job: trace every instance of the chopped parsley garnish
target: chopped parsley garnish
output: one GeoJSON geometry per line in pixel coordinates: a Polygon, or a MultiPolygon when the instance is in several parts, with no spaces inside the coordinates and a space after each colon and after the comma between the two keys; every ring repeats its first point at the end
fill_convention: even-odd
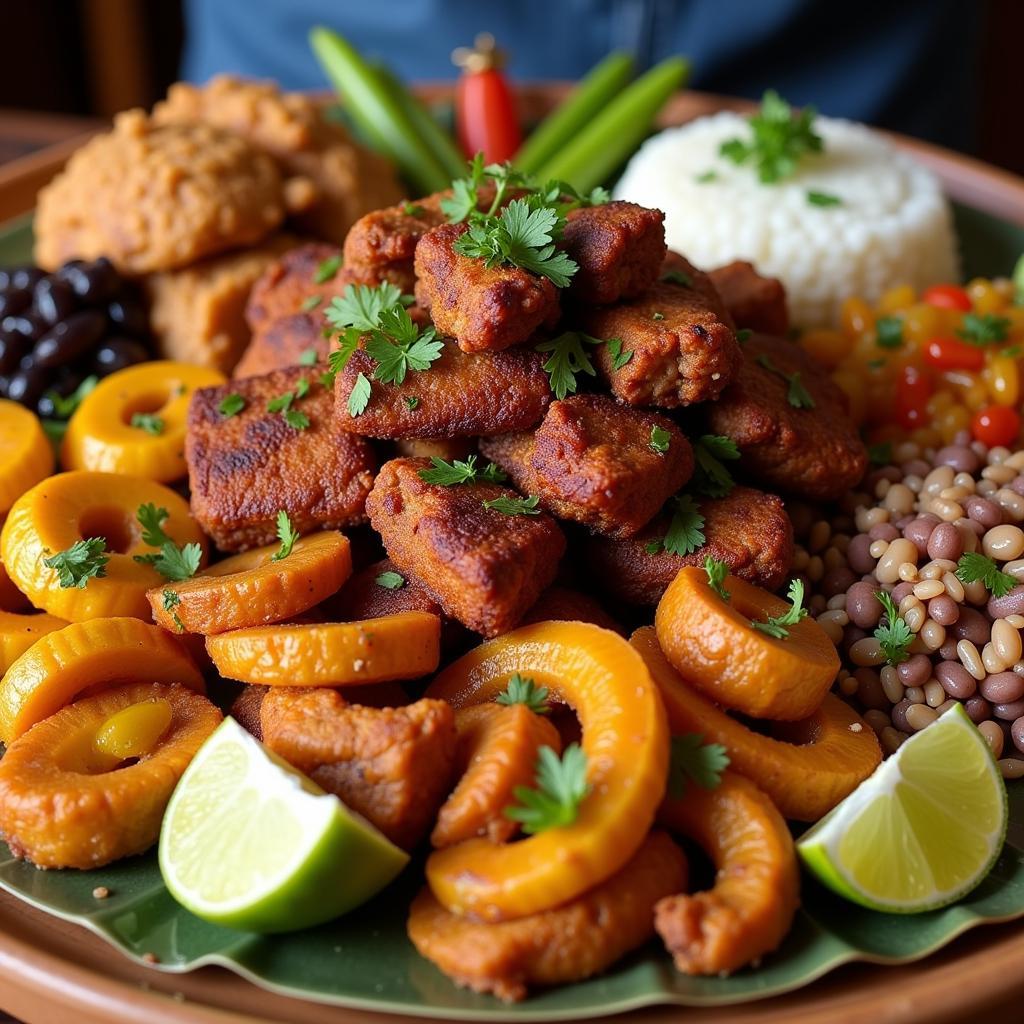
{"type": "Polygon", "coordinates": [[[370,286],[359,284],[349,284],[342,295],[333,298],[325,314],[326,321],[341,332],[352,327],[359,333],[369,331],[378,327],[380,314],[402,304],[402,294],[400,288],[388,282],[375,286],[370,286]]]}
{"type": "Polygon", "coordinates": [[[378,363],[373,376],[383,383],[402,384],[409,370],[421,371],[429,369],[430,365],[440,357],[443,349],[443,342],[437,338],[435,329],[431,326],[421,330],[413,321],[405,308],[400,305],[382,311],[378,318],[379,329],[372,329],[365,344],[365,352],[378,363]]]}
{"type": "Polygon", "coordinates": [[[964,554],[960,557],[955,575],[964,584],[980,581],[995,598],[1005,597],[1019,582],[1015,577],[999,569],[994,560],[982,554],[974,552],[964,554]]]}
{"type": "Polygon", "coordinates": [[[301,353],[298,359],[298,365],[309,367],[314,366],[317,362],[318,357],[317,350],[313,348],[308,348],[301,353]]]}
{"type": "Polygon", "coordinates": [[[1011,323],[1009,318],[999,316],[990,313],[986,314],[966,313],[963,318],[961,327],[956,330],[956,335],[973,345],[980,346],[1006,341],[1011,323]]]}
{"type": "Polygon", "coordinates": [[[522,704],[538,715],[548,714],[550,710],[548,705],[549,691],[548,687],[538,687],[532,678],[524,677],[517,672],[512,674],[505,690],[495,698],[496,703],[506,706],[522,704]]]}
{"type": "Polygon", "coordinates": [[[658,311],[656,311],[651,315],[651,319],[655,321],[663,321],[665,318],[664,314],[658,311]]]}
{"type": "Polygon", "coordinates": [[[891,441],[886,441],[875,444],[869,445],[867,451],[870,463],[875,466],[884,466],[893,464],[893,446],[891,441]]]}
{"type": "Polygon", "coordinates": [[[70,588],[85,589],[89,578],[101,578],[106,576],[106,566],[109,560],[106,550],[106,540],[102,536],[77,541],[69,548],[43,560],[45,566],[55,570],[58,575],[59,587],[66,589],[70,588]]]}
{"type": "Polygon", "coordinates": [[[231,418],[243,410],[246,405],[246,401],[242,395],[236,392],[228,394],[222,399],[218,405],[218,410],[220,414],[226,418],[231,418]]]}
{"type": "Polygon", "coordinates": [[[424,206],[406,201],[402,203],[402,210],[403,214],[413,217],[420,217],[426,212],[424,206]]]}
{"type": "Polygon", "coordinates": [[[671,270],[661,274],[661,281],[676,284],[688,288],[693,286],[693,280],[690,275],[678,270],[671,270]]]}
{"type": "Polygon", "coordinates": [[[705,744],[703,735],[691,733],[671,738],[668,784],[669,796],[678,799],[684,795],[687,785],[692,782],[704,789],[713,790],[720,784],[722,772],[728,767],[730,760],[726,749],[723,745],[715,743],[705,744]]]}
{"type": "Polygon", "coordinates": [[[382,588],[393,591],[400,589],[405,585],[406,580],[400,573],[393,571],[386,571],[375,577],[375,583],[382,588]]]}
{"type": "Polygon", "coordinates": [[[878,318],[875,325],[876,331],[876,343],[878,347],[889,349],[897,349],[903,344],[903,320],[898,317],[886,316],[878,318]]]}
{"type": "Polygon", "coordinates": [[[304,397],[308,394],[310,387],[310,382],[308,378],[304,377],[299,379],[296,386],[295,395],[296,399],[300,399],[304,397]]]}
{"type": "Polygon", "coordinates": [[[370,382],[363,373],[359,372],[353,385],[347,404],[347,409],[351,417],[357,417],[365,411],[371,396],[371,386],[370,382]]]}
{"type": "Polygon", "coordinates": [[[404,396],[403,400],[408,410],[413,411],[420,405],[420,399],[415,396],[404,396]]]}
{"type": "Polygon", "coordinates": [[[780,377],[787,383],[787,400],[790,405],[799,409],[813,409],[815,405],[813,398],[807,390],[802,381],[800,372],[787,373],[777,366],[767,354],[762,354],[757,357],[758,364],[780,377]]]}
{"type": "Polygon", "coordinates": [[[709,587],[724,601],[728,603],[730,599],[730,594],[723,584],[729,573],[729,568],[726,562],[707,555],[704,562],[704,567],[709,587]]]}
{"type": "Polygon", "coordinates": [[[703,530],[705,519],[698,510],[693,498],[688,495],[680,495],[670,501],[667,508],[673,512],[666,534],[662,539],[649,542],[644,549],[653,555],[663,549],[670,554],[685,556],[690,554],[704,544],[706,539],[703,530]]]}
{"type": "Polygon", "coordinates": [[[561,757],[549,746],[540,747],[537,758],[535,788],[519,786],[513,791],[518,804],[505,809],[504,813],[507,818],[521,823],[525,833],[533,835],[553,828],[569,826],[577,819],[580,804],[592,789],[586,780],[587,756],[578,743],[571,743],[564,751],[561,757]]]}
{"type": "Polygon", "coordinates": [[[202,547],[197,543],[189,543],[180,548],[163,529],[163,524],[169,516],[168,510],[148,502],[138,508],[136,518],[142,528],[141,539],[147,546],[159,548],[159,553],[132,556],[134,561],[151,565],[168,580],[182,581],[193,577],[198,570],[202,557],[202,547]]]}
{"type": "Polygon", "coordinates": [[[695,177],[695,182],[702,184],[714,182],[718,179],[718,172],[713,169],[708,169],[695,177]]]}
{"type": "Polygon", "coordinates": [[[306,414],[298,410],[292,409],[288,409],[283,413],[283,417],[288,426],[296,430],[306,430],[310,425],[310,419],[306,414]]]}
{"type": "Polygon", "coordinates": [[[304,299],[300,307],[301,312],[311,312],[320,306],[324,297],[318,294],[313,294],[304,299]]]}
{"type": "Polygon", "coordinates": [[[316,284],[323,284],[335,276],[342,265],[342,255],[334,255],[323,260],[317,267],[312,278],[316,284]]]}
{"type": "Polygon", "coordinates": [[[173,610],[181,603],[181,598],[175,591],[165,588],[162,592],[162,604],[165,611],[172,612],[172,619],[179,633],[184,632],[184,625],[177,612],[173,610]]]}
{"type": "Polygon", "coordinates": [[[809,106],[797,112],[773,90],[767,90],[763,96],[760,112],[747,119],[753,136],[748,139],[733,138],[721,144],[720,155],[738,165],[753,164],[761,184],[773,184],[785,179],[794,173],[801,158],[808,154],[821,152],[824,148],[823,139],[812,129],[817,110],[809,106]]]}
{"type": "Polygon", "coordinates": [[[733,477],[727,468],[723,465],[723,461],[732,461],[740,459],[740,453],[733,439],[720,435],[702,435],[693,446],[696,464],[693,483],[695,489],[701,493],[714,498],[724,497],[730,493],[735,484],[733,477]]]}
{"type": "Polygon", "coordinates": [[[130,425],[134,428],[142,430],[153,436],[158,436],[163,433],[165,425],[164,420],[160,417],[153,414],[136,413],[131,416],[130,425]]]}
{"type": "Polygon", "coordinates": [[[280,413],[287,424],[294,429],[303,430],[309,427],[310,421],[306,414],[297,410],[292,407],[297,396],[301,397],[307,393],[309,388],[309,381],[302,377],[295,392],[289,391],[267,402],[266,409],[268,413],[280,413]]]}
{"type": "Polygon", "coordinates": [[[843,200],[838,196],[832,194],[814,190],[808,190],[806,193],[806,201],[811,205],[821,207],[835,207],[843,204],[843,200]]]}
{"type": "Polygon", "coordinates": [[[276,531],[280,544],[278,551],[271,556],[272,561],[282,560],[291,554],[294,544],[299,538],[299,534],[294,528],[286,511],[282,509],[278,511],[276,522],[276,531]]]}
{"type": "Polygon", "coordinates": [[[481,469],[476,466],[477,456],[470,454],[465,461],[455,460],[449,463],[437,456],[431,456],[432,468],[419,471],[419,477],[427,483],[444,486],[478,482],[497,483],[504,482],[507,478],[503,471],[493,463],[489,463],[481,469]]]}
{"type": "Polygon", "coordinates": [[[742,344],[749,340],[753,333],[752,329],[745,328],[736,330],[735,335],[738,343],[742,344]]]}
{"type": "Polygon", "coordinates": [[[540,515],[540,511],[537,507],[539,503],[539,496],[535,496],[510,498],[504,495],[481,503],[485,509],[496,511],[504,515],[511,516],[525,515],[532,516],[540,515]]]}
{"type": "Polygon", "coordinates": [[[894,666],[906,661],[910,655],[908,649],[913,641],[914,635],[906,621],[900,616],[898,608],[890,594],[883,590],[878,590],[875,595],[884,608],[884,614],[880,623],[874,630],[873,635],[877,639],[888,664],[894,666]]]}
{"type": "Polygon", "coordinates": [[[62,396],[52,389],[45,394],[53,406],[54,414],[58,419],[65,420],[70,418],[84,399],[97,386],[99,378],[95,375],[90,375],[84,379],[72,393],[66,396],[62,396]]]}
{"type": "Polygon", "coordinates": [[[656,425],[651,428],[649,443],[649,447],[654,451],[658,453],[663,454],[669,450],[671,438],[670,432],[662,427],[656,425]]]}
{"type": "Polygon", "coordinates": [[[334,386],[336,375],[335,371],[328,370],[323,372],[319,376],[319,381],[322,387],[328,390],[332,389],[334,386]]]}
{"type": "Polygon", "coordinates": [[[633,350],[623,350],[623,342],[621,338],[614,337],[608,339],[605,343],[611,360],[612,370],[618,370],[628,364],[633,357],[633,350]]]}
{"type": "Polygon", "coordinates": [[[793,579],[790,583],[787,594],[791,606],[779,616],[773,616],[764,621],[755,620],[750,623],[751,627],[776,639],[785,639],[790,635],[787,627],[794,626],[809,614],[803,606],[804,594],[804,582],[799,579],[793,579]]]}
{"type": "Polygon", "coordinates": [[[535,350],[541,353],[551,353],[548,359],[543,365],[544,371],[548,373],[551,390],[558,400],[564,399],[567,394],[575,393],[577,389],[576,374],[585,373],[590,376],[596,376],[596,371],[583,345],[601,345],[601,340],[577,331],[568,331],[550,340],[536,345],[535,350]]]}

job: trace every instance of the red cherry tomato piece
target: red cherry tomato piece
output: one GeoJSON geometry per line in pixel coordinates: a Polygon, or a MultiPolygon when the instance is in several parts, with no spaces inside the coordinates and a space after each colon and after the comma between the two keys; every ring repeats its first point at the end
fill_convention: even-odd
{"type": "Polygon", "coordinates": [[[925,422],[927,415],[926,405],[932,393],[932,383],[928,376],[916,367],[906,366],[897,382],[895,404],[896,420],[909,430],[920,426],[925,422]]]}
{"type": "Polygon", "coordinates": [[[1020,432],[1021,420],[1019,413],[1013,407],[993,405],[977,411],[972,422],[972,432],[975,439],[990,447],[1009,446],[1015,442],[1020,432]]]}
{"type": "Polygon", "coordinates": [[[457,84],[455,105],[457,135],[463,152],[470,158],[478,152],[483,152],[484,164],[501,163],[512,158],[521,146],[522,137],[511,89],[503,74],[494,67],[485,70],[465,73],[457,84]]]}
{"type": "Polygon", "coordinates": [[[984,352],[979,348],[953,337],[938,337],[930,340],[925,345],[924,358],[927,363],[941,370],[954,370],[959,369],[977,371],[984,367],[984,352]]]}
{"type": "Polygon", "coordinates": [[[959,310],[965,312],[971,311],[972,307],[971,299],[964,289],[954,285],[946,284],[930,286],[922,293],[922,300],[927,304],[941,308],[959,310]]]}

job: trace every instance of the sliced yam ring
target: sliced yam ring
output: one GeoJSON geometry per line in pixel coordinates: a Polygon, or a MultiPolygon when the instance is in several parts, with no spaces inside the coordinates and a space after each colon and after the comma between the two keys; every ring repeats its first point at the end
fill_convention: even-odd
{"type": "Polygon", "coordinates": [[[65,620],[43,613],[20,613],[0,610],[0,678],[16,660],[38,640],[45,635],[68,625],[65,620]]]}
{"type": "Polygon", "coordinates": [[[692,683],[715,702],[758,718],[799,720],[814,712],[841,667],[838,654],[825,632],[813,619],[807,618],[788,628],[787,638],[779,640],[751,627],[751,621],[782,615],[790,605],[766,590],[730,575],[724,583],[731,600],[727,603],[710,587],[704,568],[683,568],[665,592],[656,610],[655,623],[658,639],[669,661],[692,683]]]}
{"type": "Polygon", "coordinates": [[[92,618],[131,615],[149,621],[151,613],[145,592],[162,582],[161,574],[150,565],[134,561],[134,555],[154,555],[157,550],[143,543],[137,512],[141,505],[150,503],[170,513],[162,528],[176,544],[199,543],[202,550],[201,565],[206,563],[207,540],[191,517],[188,502],[163,484],[134,477],[77,470],[49,477],[24,494],[13,506],[0,534],[0,557],[11,580],[38,608],[71,622],[92,618]],[[99,535],[106,538],[109,558],[104,577],[90,578],[84,588],[60,588],[57,571],[44,565],[44,560],[82,540],[99,535]]]}
{"type": "Polygon", "coordinates": [[[224,559],[189,580],[151,589],[147,594],[155,622],[171,631],[209,635],[284,621],[307,610],[336,592],[351,574],[352,565],[349,540],[335,530],[299,538],[286,558],[274,561],[279,545],[270,545],[224,559]],[[176,604],[166,598],[169,591],[177,598],[176,604]]]}
{"type": "Polygon", "coordinates": [[[341,623],[289,624],[247,628],[208,637],[205,648],[218,671],[224,677],[252,684],[275,686],[340,686],[419,678],[436,670],[440,660],[440,617],[429,613],[412,611],[377,618],[341,623]]]}
{"type": "Polygon", "coordinates": [[[158,627],[135,618],[123,617],[98,619],[72,624],[43,636],[13,663],[0,681],[0,741],[10,744],[38,722],[50,716],[82,694],[120,683],[143,681],[183,685],[199,693],[206,692],[202,675],[178,641],[158,627]]]}
{"type": "Polygon", "coordinates": [[[771,798],[785,818],[803,821],[816,821],[856,788],[881,763],[881,750],[873,730],[846,704],[831,692],[826,694],[820,706],[803,721],[774,725],[782,739],[755,732],[729,715],[680,677],[659,646],[653,627],[643,627],[635,632],[629,641],[638,650],[660,690],[673,735],[700,733],[706,743],[719,743],[727,748],[732,768],[756,783],[771,798]]]}
{"type": "Polygon", "coordinates": [[[515,671],[531,678],[576,711],[582,726],[582,747],[587,756],[590,793],[582,802],[574,824],[545,831],[511,844],[496,845],[484,839],[472,839],[433,853],[427,861],[427,881],[440,902],[450,911],[492,922],[513,919],[546,910],[565,902],[610,877],[633,856],[647,833],[665,788],[668,762],[668,733],[662,701],[641,657],[617,634],[585,623],[544,622],[524,627],[482,644],[439,674],[425,695],[446,700],[457,708],[495,700],[515,671]]]}
{"type": "Polygon", "coordinates": [[[37,417],[30,411],[18,403],[5,399],[0,399],[0,519],[21,495],[53,472],[55,461],[53,448],[45,434],[37,417]]]}
{"type": "Polygon", "coordinates": [[[70,420],[61,451],[63,465],[69,469],[118,473],[169,483],[182,478],[187,474],[184,449],[187,414],[191,396],[195,389],[223,385],[227,380],[218,370],[166,360],[143,363],[120,370],[103,379],[83,400],[70,420]],[[162,421],[162,430],[155,435],[130,423],[135,414],[155,415],[162,421]]]}
{"type": "Polygon", "coordinates": [[[0,828],[10,843],[40,867],[72,867],[86,869],[143,851],[156,842],[167,800],[192,757],[223,717],[212,703],[186,686],[157,683],[128,683],[82,699],[41,721],[10,746],[0,764],[0,828]],[[83,771],[83,756],[100,726],[115,713],[135,704],[158,699],[167,700],[172,710],[170,723],[151,750],[137,761],[110,772],[83,771]]]}

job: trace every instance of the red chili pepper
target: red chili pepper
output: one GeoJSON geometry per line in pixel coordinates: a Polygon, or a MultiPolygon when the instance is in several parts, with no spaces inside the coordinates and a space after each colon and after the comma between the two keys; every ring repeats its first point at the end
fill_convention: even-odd
{"type": "Polygon", "coordinates": [[[941,284],[928,287],[922,294],[922,300],[927,304],[941,308],[959,310],[965,312],[970,312],[972,308],[972,302],[966,291],[962,288],[949,284],[941,284]]]}
{"type": "Polygon", "coordinates": [[[925,345],[924,358],[927,363],[941,370],[965,370],[978,371],[984,367],[984,352],[979,348],[953,337],[938,337],[929,340],[925,345]]]}
{"type": "Polygon", "coordinates": [[[909,430],[920,426],[924,423],[927,414],[926,405],[932,393],[932,384],[929,378],[916,367],[906,366],[898,379],[896,388],[895,405],[896,420],[909,430]]]}
{"type": "Polygon", "coordinates": [[[1009,446],[1015,442],[1020,432],[1021,420],[1019,413],[1011,407],[994,405],[979,410],[975,415],[972,422],[972,432],[975,439],[990,447],[1009,446]]]}
{"type": "Polygon", "coordinates": [[[468,158],[482,151],[485,164],[501,163],[512,158],[522,144],[522,135],[516,112],[512,91],[502,71],[503,56],[496,47],[494,37],[487,32],[476,36],[474,48],[458,48],[452,55],[453,62],[462,67],[463,72],[456,86],[455,99],[456,130],[460,146],[468,158]]]}

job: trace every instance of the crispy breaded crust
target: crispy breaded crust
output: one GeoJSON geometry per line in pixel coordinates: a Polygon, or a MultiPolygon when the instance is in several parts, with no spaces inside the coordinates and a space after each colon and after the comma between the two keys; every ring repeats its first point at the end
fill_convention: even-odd
{"type": "Polygon", "coordinates": [[[580,208],[569,213],[561,245],[579,267],[566,291],[575,301],[595,304],[606,304],[637,296],[656,281],[666,251],[663,212],[623,201],[613,201],[602,205],[580,208]]]}
{"type": "Polygon", "coordinates": [[[193,515],[221,550],[238,551],[275,541],[277,512],[283,508],[300,534],[317,529],[352,525],[365,521],[364,502],[371,487],[376,463],[372,449],[361,439],[340,429],[333,413],[333,396],[318,383],[315,372],[299,367],[235,381],[221,387],[200,389],[193,394],[189,409],[186,444],[193,515]],[[308,396],[294,401],[293,408],[309,417],[309,428],[301,430],[290,427],[281,413],[267,412],[267,402],[295,389],[304,376],[312,381],[308,396]],[[242,394],[246,406],[237,414],[226,418],[217,407],[230,393],[242,394]]]}
{"type": "Polygon", "coordinates": [[[484,483],[443,486],[425,483],[418,473],[431,467],[429,460],[401,458],[383,464],[365,505],[373,528],[380,534],[388,554],[401,571],[411,572],[435,594],[447,614],[488,638],[513,628],[555,576],[566,542],[555,521],[545,514],[511,516],[484,507],[483,502],[500,497],[519,497],[506,487],[484,483]]]}
{"type": "Polygon", "coordinates": [[[629,951],[643,944],[653,933],[653,907],[659,900],[685,887],[688,875],[686,857],[664,832],[652,831],[632,859],[617,873],[593,890],[553,910],[498,924],[482,923],[447,912],[425,886],[415,898],[408,921],[408,935],[420,954],[434,963],[460,986],[495,995],[508,1002],[524,999],[530,986],[545,986],[579,981],[605,970],[629,951]]]}
{"type": "Polygon", "coordinates": [[[584,548],[594,580],[611,596],[631,604],[655,605],[681,568],[688,566],[702,566],[707,555],[726,562],[731,572],[740,578],[772,590],[782,583],[791,566],[793,547],[792,525],[779,497],[737,485],[728,496],[718,499],[703,499],[697,503],[705,520],[703,531],[707,542],[688,556],[670,554],[662,548],[653,553],[646,550],[647,545],[664,538],[670,521],[668,515],[660,515],[644,531],[629,539],[614,539],[595,536],[586,540],[584,548]]]}
{"type": "Polygon", "coordinates": [[[341,428],[368,437],[393,439],[402,438],[456,438],[495,434],[526,429],[539,422],[552,398],[542,355],[526,348],[493,353],[465,353],[452,340],[445,340],[441,357],[431,365],[429,371],[409,373],[401,385],[387,384],[371,379],[376,364],[362,350],[354,353],[343,371],[336,376],[336,417],[341,428]],[[348,413],[347,402],[359,372],[372,382],[372,394],[365,412],[354,418],[348,413]],[[416,399],[415,408],[410,409],[406,399],[416,399]]]}
{"type": "Polygon", "coordinates": [[[633,352],[628,362],[616,370],[607,345],[595,348],[595,363],[616,397],[630,404],[674,408],[716,398],[739,371],[741,356],[731,319],[708,277],[680,257],[682,269],[691,283],[687,285],[661,280],[635,299],[612,306],[581,310],[580,322],[586,333],[602,339],[621,338],[624,352],[633,352]]]}
{"type": "Polygon", "coordinates": [[[444,701],[424,699],[403,707],[382,709],[350,704],[334,689],[272,688],[263,698],[260,715],[263,743],[330,793],[336,794],[350,808],[365,817],[390,839],[407,850],[415,846],[432,825],[437,810],[451,787],[456,745],[453,709],[444,701]]]}
{"type": "Polygon", "coordinates": [[[481,452],[508,472],[516,487],[524,493],[539,495],[541,505],[558,518],[576,521],[608,536],[632,536],[656,515],[667,499],[684,485],[693,472],[693,454],[690,444],[678,427],[664,416],[627,407],[604,395],[574,395],[551,404],[541,424],[533,432],[501,435],[481,441],[481,452]],[[667,450],[660,453],[651,447],[652,432],[657,427],[668,435],[667,450]]]}
{"type": "Polygon", "coordinates": [[[527,341],[539,327],[556,323],[560,315],[558,291],[550,280],[513,266],[486,267],[484,261],[459,255],[453,248],[455,242],[467,229],[466,224],[444,224],[426,233],[416,246],[415,271],[417,277],[415,294],[419,304],[430,311],[431,317],[440,332],[455,338],[462,349],[469,352],[500,350],[527,341]]]}
{"type": "Polygon", "coordinates": [[[588,595],[562,586],[554,585],[547,589],[527,612],[517,625],[524,625],[547,621],[576,621],[590,623],[626,636],[624,628],[612,618],[596,600],[588,595]]]}
{"type": "Polygon", "coordinates": [[[853,422],[846,415],[846,397],[825,371],[792,342],[756,334],[743,345],[744,360],[737,379],[717,403],[707,406],[706,419],[711,431],[731,437],[740,449],[743,467],[755,479],[769,486],[813,500],[829,500],[841,497],[860,481],[868,465],[866,449],[853,422]],[[796,373],[814,402],[813,408],[796,408],[787,400],[788,382],[779,374],[757,362],[765,358],[786,375],[796,373]]]}
{"type": "MultiPolygon", "coordinates": [[[[262,375],[277,369],[298,366],[304,353],[310,350],[315,351],[318,363],[325,363],[332,343],[324,336],[319,318],[309,313],[297,313],[274,320],[255,333],[234,369],[233,377],[242,378],[262,375]]],[[[319,370],[309,369],[315,375],[326,367],[321,366],[319,370]]]]}
{"type": "MultiPolygon", "coordinates": [[[[708,275],[737,326],[775,336],[785,336],[789,329],[789,317],[784,286],[780,280],[760,275],[751,263],[743,261],[734,262],[709,271],[708,275]]],[[[669,257],[677,256],[670,252],[669,257]]]]}
{"type": "Polygon", "coordinates": [[[282,255],[264,271],[251,290],[246,308],[246,318],[253,332],[260,332],[282,317],[304,312],[303,306],[314,294],[322,299],[317,308],[317,315],[322,318],[322,309],[333,296],[342,294],[347,284],[359,280],[349,268],[339,265],[334,274],[319,283],[316,279],[320,268],[328,261],[342,256],[339,247],[325,243],[312,242],[291,249],[282,255]]]}

